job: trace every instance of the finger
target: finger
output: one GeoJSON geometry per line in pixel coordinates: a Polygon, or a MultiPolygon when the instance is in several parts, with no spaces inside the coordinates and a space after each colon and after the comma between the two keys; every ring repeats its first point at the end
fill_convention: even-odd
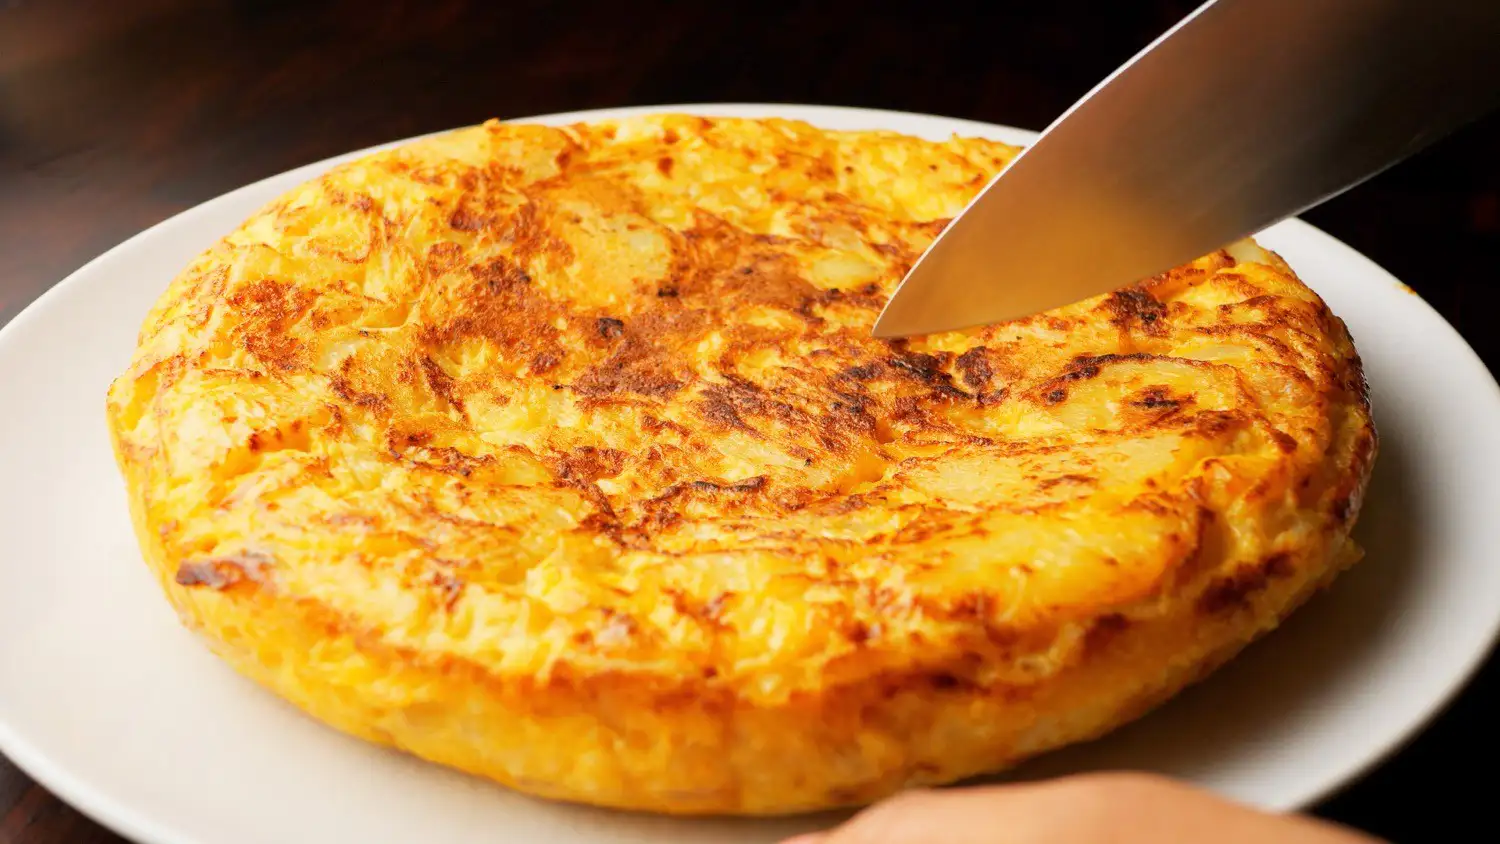
{"type": "Polygon", "coordinates": [[[847,823],[824,834],[797,839],[795,844],[1079,844],[1196,844],[1203,841],[1233,844],[1371,844],[1375,842],[1347,830],[1302,817],[1265,813],[1228,801],[1207,791],[1163,778],[1136,774],[1098,774],[1033,783],[907,793],[863,811],[847,823]]]}
{"type": "Polygon", "coordinates": [[[1049,844],[1033,837],[1039,818],[1033,816],[1039,810],[1045,811],[1048,807],[1027,806],[1025,795],[1030,790],[1023,786],[986,786],[963,789],[921,790],[907,792],[862,811],[849,821],[824,835],[798,844],[926,844],[939,841],[945,844],[1009,844],[1013,841],[1028,844],[1049,844]]]}

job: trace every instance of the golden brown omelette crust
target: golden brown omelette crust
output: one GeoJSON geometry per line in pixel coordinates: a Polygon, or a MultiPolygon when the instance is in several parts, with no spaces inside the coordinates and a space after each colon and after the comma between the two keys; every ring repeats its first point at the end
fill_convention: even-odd
{"type": "Polygon", "coordinates": [[[175,607],[229,663],[335,727],[544,796],[667,812],[773,813],[866,802],[908,785],[949,782],[1102,733],[1146,711],[1234,654],[1359,555],[1348,538],[1377,448],[1358,358],[1344,327],[1277,257],[1244,243],[1110,296],[1011,324],[891,343],[868,334],[892,287],[940,229],[1018,150],[992,141],[822,131],[800,123],[666,116],[557,128],[489,123],[356,160],[275,201],[187,267],[147,317],[133,363],[110,390],[108,413],[142,548],[175,607]]]}

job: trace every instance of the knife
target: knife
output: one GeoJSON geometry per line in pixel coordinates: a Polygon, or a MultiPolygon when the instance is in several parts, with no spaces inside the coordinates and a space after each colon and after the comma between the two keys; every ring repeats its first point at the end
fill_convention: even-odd
{"type": "Polygon", "coordinates": [[[919,335],[1008,321],[1104,294],[1193,260],[1344,192],[1473,120],[1500,102],[1500,0],[1209,0],[1145,48],[1052,123],[954,218],[907,273],[874,325],[875,337],[919,335]]]}

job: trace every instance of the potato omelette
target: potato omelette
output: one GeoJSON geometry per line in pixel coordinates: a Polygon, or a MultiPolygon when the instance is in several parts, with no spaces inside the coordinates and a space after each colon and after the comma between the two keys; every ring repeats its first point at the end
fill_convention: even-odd
{"type": "Polygon", "coordinates": [[[873,340],[870,327],[896,284],[941,229],[1020,150],[980,137],[931,141],[884,131],[828,131],[791,120],[654,115],[557,127],[489,122],[362,156],[275,199],[189,264],[147,315],[132,362],[108,391],[107,416],[142,552],[176,612],[230,665],[334,728],[540,797],[675,814],[778,814],[868,803],[906,787],[950,783],[1105,733],[1145,713],[1234,656],[1360,556],[1350,536],[1378,447],[1359,359],[1344,325],[1280,258],[1247,240],[1120,291],[1021,321],[906,340],[873,340]]]}

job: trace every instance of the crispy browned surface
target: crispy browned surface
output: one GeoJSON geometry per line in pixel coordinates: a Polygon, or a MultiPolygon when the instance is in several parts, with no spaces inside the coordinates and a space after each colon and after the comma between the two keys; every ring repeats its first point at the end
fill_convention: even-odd
{"type": "Polygon", "coordinates": [[[793,123],[660,117],[560,130],[487,124],[352,163],[274,203],[185,270],[146,322],[136,360],[110,392],[110,419],[143,545],[171,599],[231,663],[337,727],[541,794],[666,811],[776,812],[867,800],[909,783],[949,781],[1104,731],[1168,696],[1269,627],[1357,555],[1347,539],[1376,449],[1357,358],[1343,327],[1277,258],[1245,243],[1132,289],[1023,322],[902,343],[871,340],[868,329],[896,281],[941,227],[1016,150],[973,138],[937,144],[880,133],[827,133],[793,123]]]}

